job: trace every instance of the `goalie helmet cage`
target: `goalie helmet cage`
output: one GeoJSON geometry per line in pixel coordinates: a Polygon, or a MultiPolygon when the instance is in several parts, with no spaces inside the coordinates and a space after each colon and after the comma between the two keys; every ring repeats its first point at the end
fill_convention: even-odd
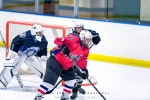
{"type": "MultiPolygon", "coordinates": [[[[43,27],[44,31],[44,34],[48,42],[48,49],[50,49],[55,46],[54,42],[53,42],[56,37],[64,37],[68,34],[71,33],[72,30],[71,27],[67,27],[59,25],[54,25],[50,24],[38,23],[43,27]]],[[[31,22],[15,21],[7,21],[6,26],[6,44],[7,48],[9,48],[13,38],[18,35],[26,31],[31,29],[33,25],[37,23],[38,22],[31,22]]],[[[31,70],[29,69],[25,70],[21,68],[19,71],[20,73],[25,74],[33,74],[31,70]]],[[[95,78],[93,76],[91,82],[92,80],[93,84],[97,84],[97,82],[95,78]]],[[[83,81],[83,86],[88,86],[91,85],[87,82],[84,83],[83,81]]],[[[64,81],[62,81],[62,85],[64,85],[64,81]]],[[[6,57],[8,53],[7,52],[6,50],[6,57]]]]}

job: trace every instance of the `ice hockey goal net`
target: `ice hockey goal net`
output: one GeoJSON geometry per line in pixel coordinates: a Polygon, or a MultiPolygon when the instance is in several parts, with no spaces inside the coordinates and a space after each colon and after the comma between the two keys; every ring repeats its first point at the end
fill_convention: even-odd
{"type": "MultiPolygon", "coordinates": [[[[50,50],[53,46],[54,48],[54,42],[53,42],[56,37],[63,37],[65,36],[71,32],[71,28],[69,27],[62,26],[58,25],[54,25],[50,24],[39,23],[43,28],[44,30],[44,34],[46,38],[48,41],[48,50],[50,50]]],[[[6,24],[6,46],[9,47],[10,47],[10,45],[12,41],[13,38],[18,35],[26,31],[31,29],[32,27],[36,22],[26,22],[12,21],[8,21],[6,24]]],[[[32,72],[26,67],[23,68],[25,69],[22,68],[18,71],[22,74],[32,74],[32,72]]],[[[7,51],[6,54],[7,56],[7,51]]]]}
{"type": "MultiPolygon", "coordinates": [[[[49,24],[39,23],[44,29],[44,34],[48,41],[48,49],[52,49],[50,48],[54,47],[54,42],[53,42],[56,37],[64,37],[71,32],[71,28],[69,27],[67,27],[59,25],[55,25],[49,24]]],[[[35,25],[35,22],[28,22],[12,21],[8,21],[6,24],[6,46],[9,47],[10,47],[10,45],[12,41],[13,38],[18,35],[28,30],[30,30],[34,23],[35,25]]],[[[21,68],[19,71],[20,74],[33,74],[33,73],[24,63],[22,68],[22,65],[21,68]]],[[[90,80],[94,83],[92,84],[96,84],[97,82],[95,78],[94,77],[90,77],[90,80]]],[[[86,81],[84,81],[83,87],[84,86],[86,86],[91,85],[86,81]]],[[[61,83],[64,84],[64,82],[61,83]]],[[[7,56],[7,51],[6,54],[7,56]]]]}

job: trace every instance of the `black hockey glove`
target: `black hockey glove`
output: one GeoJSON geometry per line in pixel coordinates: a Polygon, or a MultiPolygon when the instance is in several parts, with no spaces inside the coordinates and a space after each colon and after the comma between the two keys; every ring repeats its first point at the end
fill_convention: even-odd
{"type": "Polygon", "coordinates": [[[85,67],[85,69],[82,69],[82,72],[84,72],[80,74],[81,78],[86,79],[87,79],[89,75],[88,76],[88,71],[85,67]]]}
{"type": "Polygon", "coordinates": [[[98,45],[101,40],[101,39],[98,33],[95,33],[98,35],[92,38],[92,42],[96,45],[98,45]]]}
{"type": "Polygon", "coordinates": [[[87,79],[89,76],[88,71],[85,67],[85,69],[82,69],[82,72],[84,73],[79,72],[81,71],[76,70],[78,75],[82,78],[85,79],[87,79]]]}
{"type": "Polygon", "coordinates": [[[100,34],[96,32],[96,31],[88,29],[88,31],[90,31],[93,36],[92,41],[95,45],[100,44],[98,43],[102,40],[101,39],[99,35],[100,34]]]}
{"type": "Polygon", "coordinates": [[[63,45],[59,48],[62,50],[63,54],[69,56],[70,51],[66,45],[63,45]]]}

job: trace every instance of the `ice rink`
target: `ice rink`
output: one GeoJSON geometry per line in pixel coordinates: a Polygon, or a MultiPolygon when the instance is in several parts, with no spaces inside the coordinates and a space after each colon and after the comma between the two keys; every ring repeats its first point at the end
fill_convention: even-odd
{"type": "MultiPolygon", "coordinates": [[[[97,80],[98,84],[96,85],[95,85],[104,96],[107,100],[150,100],[150,69],[143,68],[130,66],[125,65],[121,65],[109,63],[99,62],[93,61],[89,61],[88,63],[88,67],[90,76],[94,76],[97,80]]],[[[34,98],[36,94],[36,92],[24,92],[20,90],[19,86],[15,77],[14,77],[6,89],[0,89],[0,100],[34,100],[34,98]]],[[[88,92],[84,95],[79,94],[77,100],[103,100],[103,99],[95,90],[92,86],[84,86],[83,88],[88,92]]],[[[21,77],[25,86],[36,87],[38,87],[40,83],[42,80],[36,76],[34,75],[21,75],[21,77]]],[[[56,90],[54,90],[52,94],[47,95],[46,94],[42,100],[60,100],[60,99],[62,88],[60,85],[56,90]]],[[[2,64],[5,58],[5,50],[4,48],[0,48],[0,57],[1,61],[0,63],[2,69],[2,64]]]]}

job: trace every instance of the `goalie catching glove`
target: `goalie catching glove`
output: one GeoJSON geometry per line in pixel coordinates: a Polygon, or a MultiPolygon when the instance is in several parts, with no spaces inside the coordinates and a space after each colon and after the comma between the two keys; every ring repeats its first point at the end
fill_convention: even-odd
{"type": "Polygon", "coordinates": [[[100,36],[98,35],[100,34],[95,31],[90,29],[87,30],[91,32],[93,36],[92,41],[95,45],[98,45],[101,40],[100,36]]]}
{"type": "Polygon", "coordinates": [[[31,47],[24,51],[24,53],[29,57],[35,55],[37,55],[35,54],[39,51],[39,47],[31,47]]]}

